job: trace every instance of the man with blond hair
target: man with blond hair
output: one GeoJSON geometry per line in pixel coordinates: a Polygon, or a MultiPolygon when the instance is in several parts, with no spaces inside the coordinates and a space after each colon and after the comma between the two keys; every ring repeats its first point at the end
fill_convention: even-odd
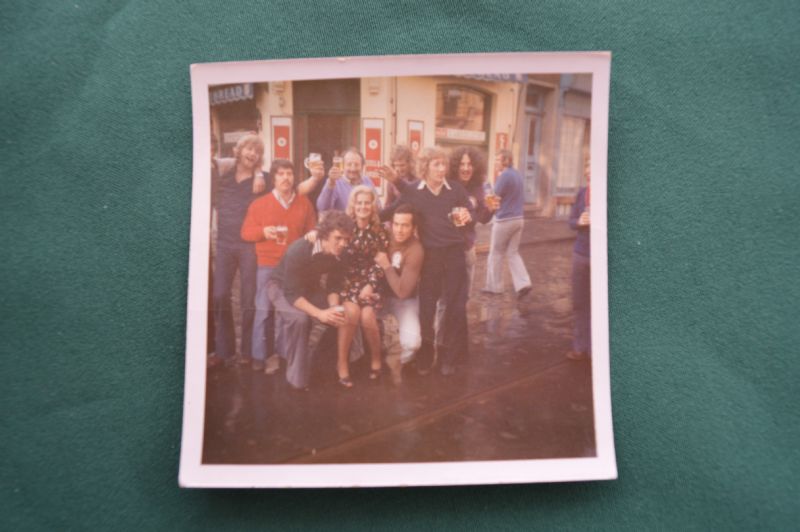
{"type": "Polygon", "coordinates": [[[235,164],[226,172],[221,175],[215,197],[218,221],[216,253],[214,262],[213,299],[215,330],[215,355],[208,363],[213,366],[221,362],[231,364],[236,355],[236,338],[232,308],[232,287],[237,271],[240,277],[241,342],[240,353],[244,360],[249,361],[252,353],[252,330],[256,284],[257,261],[253,244],[242,239],[240,231],[250,203],[259,196],[254,191],[254,180],[261,175],[264,153],[264,143],[257,134],[248,134],[241,137],[234,148],[235,164]]]}
{"type": "Polygon", "coordinates": [[[427,373],[433,364],[435,348],[434,324],[437,302],[441,297],[445,302],[446,308],[442,322],[444,343],[441,350],[437,355],[440,373],[444,376],[454,375],[459,357],[466,357],[468,353],[468,339],[466,309],[467,297],[467,271],[464,252],[465,242],[465,230],[474,223],[474,209],[461,183],[447,181],[449,161],[447,153],[438,148],[425,148],[418,158],[418,175],[421,181],[416,185],[409,185],[399,178],[391,167],[385,166],[382,170],[385,178],[397,186],[401,194],[401,202],[413,205],[419,217],[419,231],[424,253],[419,289],[422,343],[417,358],[417,366],[421,373],[427,373]]]}

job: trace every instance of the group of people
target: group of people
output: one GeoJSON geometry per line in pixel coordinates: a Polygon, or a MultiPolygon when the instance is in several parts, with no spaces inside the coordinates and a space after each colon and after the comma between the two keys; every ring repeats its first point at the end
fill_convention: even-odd
{"type": "Polygon", "coordinates": [[[305,164],[311,175],[303,180],[291,160],[274,160],[266,176],[261,170],[265,146],[258,135],[241,136],[235,147],[233,161],[212,160],[213,206],[217,215],[217,243],[210,289],[211,299],[209,366],[234,363],[236,352],[231,295],[236,271],[240,275],[241,335],[241,359],[258,371],[276,373],[284,362],[287,382],[299,391],[308,388],[313,358],[308,338],[314,321],[336,328],[336,378],[342,389],[355,386],[350,373],[350,354],[355,342],[369,354],[369,380],[380,380],[384,363],[381,354],[381,317],[392,314],[398,325],[401,363],[424,374],[436,367],[444,377],[455,374],[459,361],[468,354],[467,302],[475,274],[475,224],[493,221],[484,292],[503,294],[503,264],[507,261],[517,298],[524,298],[531,290],[531,281],[518,251],[523,225],[523,178],[513,167],[510,151],[501,151],[494,160],[498,174],[493,187],[487,180],[487,165],[480,151],[465,146],[448,153],[439,148],[425,148],[416,158],[406,146],[395,146],[388,164],[377,172],[389,186],[384,207],[372,180],[364,174],[365,158],[355,147],[345,151],[340,164],[326,170],[320,159],[305,164]]]}

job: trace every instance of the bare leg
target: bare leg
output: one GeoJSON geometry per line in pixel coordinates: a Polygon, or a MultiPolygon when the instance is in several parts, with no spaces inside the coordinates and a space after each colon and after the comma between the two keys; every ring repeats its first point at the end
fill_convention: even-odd
{"type": "Polygon", "coordinates": [[[337,372],[340,379],[349,377],[349,353],[350,349],[356,329],[360,320],[360,309],[357,304],[350,302],[344,302],[346,324],[338,328],[337,341],[337,372]]]}
{"type": "Polygon", "coordinates": [[[361,309],[361,319],[362,333],[371,355],[371,369],[376,370],[381,369],[382,363],[381,359],[380,338],[376,315],[374,308],[370,306],[366,306],[361,309]]]}

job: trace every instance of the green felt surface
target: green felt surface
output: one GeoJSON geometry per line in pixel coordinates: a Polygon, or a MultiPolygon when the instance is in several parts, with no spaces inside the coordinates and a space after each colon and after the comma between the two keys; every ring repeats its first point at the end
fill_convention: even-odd
{"type": "Polygon", "coordinates": [[[798,518],[798,310],[798,166],[800,162],[800,64],[797,59],[800,6],[796,1],[741,2],[329,2],[94,2],[90,1],[4,2],[0,17],[0,157],[1,193],[0,392],[0,528],[8,530],[377,527],[676,529],[790,529],[798,518]],[[329,491],[211,491],[178,489],[177,476],[182,417],[184,336],[192,154],[189,64],[197,62],[342,55],[591,49],[613,51],[609,151],[609,229],[612,390],[619,479],[611,482],[495,487],[329,491]]]}

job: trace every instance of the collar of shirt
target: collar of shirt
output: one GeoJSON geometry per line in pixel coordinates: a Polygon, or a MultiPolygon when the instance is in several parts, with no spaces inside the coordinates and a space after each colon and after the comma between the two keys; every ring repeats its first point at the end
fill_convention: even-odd
{"type": "Polygon", "coordinates": [[[345,182],[352,186],[353,187],[363,184],[365,184],[368,178],[366,175],[362,175],[354,182],[350,181],[350,179],[345,176],[344,182],[345,182]]]}
{"type": "Polygon", "coordinates": [[[288,210],[290,206],[293,202],[295,200],[296,194],[294,191],[288,201],[284,201],[278,192],[277,189],[273,189],[272,193],[277,200],[284,209],[288,210]]]}
{"type": "MultiPolygon", "coordinates": [[[[421,190],[427,186],[430,191],[430,188],[425,180],[420,180],[419,184],[418,184],[416,189],[421,190]]],[[[443,182],[443,186],[449,190],[453,190],[452,189],[447,180],[448,179],[444,179],[443,182]]]]}

